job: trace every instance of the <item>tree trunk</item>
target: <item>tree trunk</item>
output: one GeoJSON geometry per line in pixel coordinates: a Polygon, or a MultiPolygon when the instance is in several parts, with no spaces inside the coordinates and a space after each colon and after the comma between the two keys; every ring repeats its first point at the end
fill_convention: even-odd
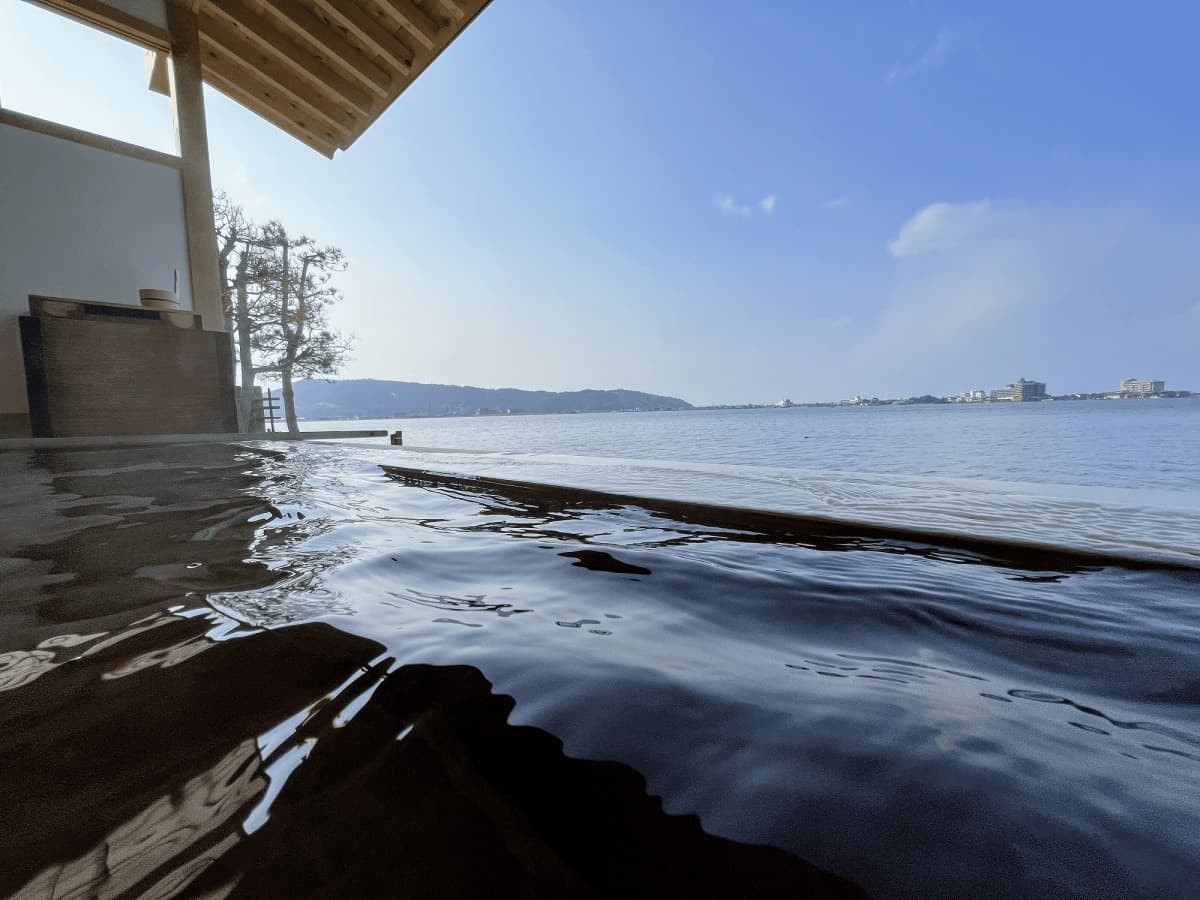
{"type": "Polygon", "coordinates": [[[298,433],[299,429],[295,411],[294,396],[292,377],[292,365],[286,361],[281,369],[282,391],[281,391],[288,430],[291,433],[298,433]]]}
{"type": "Polygon", "coordinates": [[[296,307],[294,328],[287,330],[282,394],[289,432],[295,433],[299,430],[296,418],[292,380],[293,367],[304,342],[304,329],[306,313],[306,289],[307,275],[310,262],[306,256],[302,262],[299,279],[291,293],[295,296],[296,307]]]}
{"type": "Polygon", "coordinates": [[[253,422],[256,397],[254,392],[255,370],[252,354],[252,325],[250,312],[246,272],[247,265],[245,261],[247,254],[243,253],[236,270],[235,282],[236,300],[236,332],[238,344],[238,357],[240,368],[240,420],[248,430],[253,422]]]}
{"type": "Polygon", "coordinates": [[[285,347],[281,366],[282,396],[288,431],[293,434],[299,432],[295,411],[292,379],[295,350],[293,333],[290,323],[290,264],[288,239],[284,233],[282,248],[280,323],[285,342],[285,347]]]}
{"type": "MultiPolygon", "coordinates": [[[[233,301],[233,287],[228,276],[231,255],[236,248],[237,232],[231,225],[231,234],[224,237],[219,249],[218,262],[222,293],[225,331],[229,333],[231,351],[235,351],[230,357],[234,369],[230,376],[236,376],[237,360],[235,337],[235,333],[241,320],[237,314],[233,301]]],[[[245,423],[249,421],[239,409],[239,423],[245,423]]],[[[239,276],[243,273],[239,264],[239,276]]],[[[239,407],[243,404],[239,398],[239,407]]]]}

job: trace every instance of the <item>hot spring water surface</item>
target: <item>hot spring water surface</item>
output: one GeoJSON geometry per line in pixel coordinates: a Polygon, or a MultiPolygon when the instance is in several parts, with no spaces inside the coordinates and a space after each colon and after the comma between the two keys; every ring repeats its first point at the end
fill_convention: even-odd
{"type": "MultiPolygon", "coordinates": [[[[319,444],[0,454],[0,789],[7,825],[0,846],[0,896],[781,896],[1194,897],[1200,873],[1200,577],[1177,534],[1171,552],[1106,558],[1123,513],[1074,511],[1095,532],[1068,549],[968,542],[890,535],[878,515],[855,527],[654,501],[609,501],[597,493],[507,486],[448,476],[446,457],[319,444]]],[[[997,538],[1021,537],[999,508],[987,507],[997,538]]],[[[1167,535],[1172,515],[1144,507],[1139,514],[1167,535]]]]}

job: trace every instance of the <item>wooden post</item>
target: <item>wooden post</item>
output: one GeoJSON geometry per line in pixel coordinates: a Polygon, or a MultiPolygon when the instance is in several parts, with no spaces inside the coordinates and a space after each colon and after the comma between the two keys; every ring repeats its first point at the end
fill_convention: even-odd
{"type": "Polygon", "coordinates": [[[201,315],[205,330],[225,331],[212,200],[212,189],[204,104],[199,35],[194,4],[188,0],[167,0],[166,11],[172,60],[171,73],[171,93],[177,145],[182,164],[181,169],[193,311],[201,315]]]}

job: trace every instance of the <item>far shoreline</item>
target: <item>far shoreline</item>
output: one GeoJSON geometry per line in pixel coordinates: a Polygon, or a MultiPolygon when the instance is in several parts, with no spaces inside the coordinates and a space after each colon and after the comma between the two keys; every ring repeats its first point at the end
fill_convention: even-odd
{"type": "Polygon", "coordinates": [[[795,410],[806,409],[852,409],[890,407],[987,407],[1016,408],[1037,406],[1049,403],[1072,403],[1110,401],[1200,400],[1200,392],[1181,391],[1172,396],[1125,397],[1083,396],[1058,396],[1036,401],[926,401],[894,400],[854,403],[845,401],[831,402],[793,403],[789,405],[769,404],[718,405],[647,409],[530,411],[431,414],[425,413],[407,413],[384,415],[346,415],[342,416],[298,417],[299,422],[328,422],[451,419],[498,419],[566,415],[599,415],[637,413],[685,413],[705,411],[795,410]]]}

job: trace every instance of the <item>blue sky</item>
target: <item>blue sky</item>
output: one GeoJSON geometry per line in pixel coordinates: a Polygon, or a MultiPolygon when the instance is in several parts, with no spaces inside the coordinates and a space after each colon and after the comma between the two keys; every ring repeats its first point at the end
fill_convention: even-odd
{"type": "MultiPolygon", "coordinates": [[[[1132,374],[1200,390],[1200,122],[1195,48],[1200,44],[1200,6],[1192,3],[851,3],[497,0],[351,150],[327,161],[213,91],[208,96],[214,180],[259,219],[273,218],[345,249],[350,265],[335,323],[358,336],[356,354],[343,375],[532,388],[625,387],[672,394],[700,403],[947,393],[1029,377],[1047,381],[1051,392],[1110,389],[1132,374]]],[[[0,103],[165,150],[172,146],[167,101],[144,90],[140,51],[15,0],[0,0],[0,103]],[[72,57],[97,62],[84,79],[72,57]]]]}

